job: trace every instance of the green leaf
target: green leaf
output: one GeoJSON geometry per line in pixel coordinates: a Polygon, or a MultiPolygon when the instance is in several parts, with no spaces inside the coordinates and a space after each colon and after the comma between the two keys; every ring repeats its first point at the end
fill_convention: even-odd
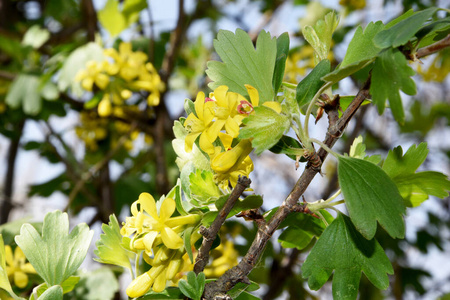
{"type": "Polygon", "coordinates": [[[364,68],[373,62],[376,59],[368,59],[370,60],[365,60],[358,62],[350,64],[342,68],[338,68],[334,70],[334,71],[323,77],[321,79],[325,81],[328,82],[336,83],[343,79],[364,68]]]}
{"type": "Polygon", "coordinates": [[[421,40],[420,41],[416,48],[420,48],[425,47],[445,38],[450,32],[450,17],[445,18],[427,25],[420,30],[416,33],[416,37],[421,40]],[[422,35],[427,34],[424,36],[422,35]]]}
{"type": "Polygon", "coordinates": [[[296,160],[297,156],[301,156],[303,159],[302,155],[304,154],[304,150],[300,142],[293,138],[285,135],[283,135],[279,141],[273,146],[268,150],[270,151],[277,154],[285,154],[290,158],[294,160],[296,160]]]}
{"type": "Polygon", "coordinates": [[[221,85],[225,85],[229,87],[230,91],[238,93],[244,96],[249,95],[244,85],[248,84],[256,88],[259,94],[261,104],[267,101],[271,101],[274,94],[272,84],[272,80],[275,64],[277,49],[277,44],[276,39],[271,37],[269,33],[263,30],[259,35],[256,44],[256,50],[254,47],[250,37],[244,30],[237,29],[235,33],[224,30],[220,30],[214,43],[214,47],[223,62],[213,61],[208,61],[206,73],[213,82],[207,84],[213,90],[221,85]]]}
{"type": "Polygon", "coordinates": [[[84,91],[81,87],[79,82],[75,80],[77,73],[81,70],[86,68],[86,63],[92,60],[95,61],[100,61],[104,60],[103,48],[94,42],[91,42],[87,44],[80,47],[75,50],[68,56],[63,65],[59,74],[58,81],[58,87],[60,91],[64,91],[69,88],[76,96],[80,96],[84,91]]]}
{"type": "MultiPolygon", "coordinates": [[[[278,239],[282,247],[287,248],[296,248],[299,250],[306,248],[310,243],[314,237],[319,237],[326,227],[325,223],[320,219],[318,219],[308,214],[300,213],[290,213],[284,221],[280,224],[279,228],[287,227],[281,234],[278,239]]],[[[325,210],[320,210],[320,212],[329,224],[335,219],[325,210]]]]}
{"type": "Polygon", "coordinates": [[[61,286],[57,285],[53,285],[53,286],[46,290],[38,299],[39,300],[62,300],[63,298],[63,290],[61,286]]]}
{"type": "Polygon", "coordinates": [[[232,299],[239,300],[257,300],[262,299],[251,294],[244,291],[245,292],[243,292],[237,297],[232,299]]]}
{"type": "Polygon", "coordinates": [[[41,236],[31,224],[23,224],[20,231],[20,235],[16,236],[15,240],[37,272],[45,281],[49,285],[59,285],[72,275],[78,269],[85,257],[92,239],[93,233],[85,223],[77,225],[69,235],[69,222],[67,213],[63,213],[60,211],[54,211],[45,216],[41,236]]]}
{"type": "Polygon", "coordinates": [[[22,45],[26,46],[30,46],[35,49],[36,49],[42,46],[50,37],[50,33],[47,29],[43,29],[38,25],[32,25],[27,31],[24,36],[22,41],[22,45]]]}
{"type": "Polygon", "coordinates": [[[210,171],[206,171],[197,169],[195,173],[191,173],[189,176],[190,181],[190,185],[191,197],[197,200],[203,205],[207,205],[214,202],[219,197],[223,195],[223,194],[215,183],[214,180],[214,174],[210,171]]]}
{"type": "MultiPolygon", "coordinates": [[[[60,285],[61,286],[63,290],[63,294],[69,293],[73,290],[80,280],[80,277],[76,276],[71,276],[60,285]]],[[[49,289],[46,283],[43,283],[36,288],[36,293],[39,299],[42,294],[49,289]]],[[[32,295],[30,299],[31,300],[35,299],[36,298],[32,295]]]]}
{"type": "Polygon", "coordinates": [[[137,21],[139,17],[139,13],[144,9],[146,9],[148,5],[146,0],[125,0],[123,6],[122,13],[125,17],[127,21],[128,25],[128,26],[137,21]]]}
{"type": "Polygon", "coordinates": [[[375,164],[376,164],[380,163],[381,159],[381,155],[366,156],[366,146],[363,142],[363,139],[361,135],[354,140],[350,148],[349,155],[351,157],[362,159],[369,161],[375,164]]]}
{"type": "Polygon", "coordinates": [[[184,294],[181,292],[179,288],[169,287],[162,291],[164,292],[158,293],[151,291],[149,292],[145,295],[135,299],[140,300],[161,300],[165,299],[170,300],[168,299],[177,300],[184,300],[185,298],[184,294]]]}
{"type": "Polygon", "coordinates": [[[67,298],[70,299],[96,300],[107,299],[114,299],[114,295],[119,289],[119,285],[115,275],[112,268],[106,267],[101,267],[103,268],[96,269],[89,272],[79,272],[80,277],[81,277],[80,281],[74,290],[74,291],[69,294],[67,298]]]}
{"type": "Polygon", "coordinates": [[[128,27],[127,21],[125,17],[119,9],[119,4],[118,0],[108,0],[105,5],[104,8],[98,11],[98,19],[100,23],[110,34],[113,39],[115,37],[128,27]]]}
{"type": "Polygon", "coordinates": [[[289,33],[285,32],[277,38],[277,55],[273,77],[272,82],[274,93],[275,98],[281,85],[284,77],[285,66],[287,57],[288,56],[290,40],[289,39],[289,33]]]}
{"type": "Polygon", "coordinates": [[[316,61],[318,62],[327,58],[330,50],[332,40],[332,36],[335,29],[336,29],[339,22],[339,19],[334,11],[333,11],[324,16],[324,20],[318,20],[316,24],[313,27],[309,26],[305,26],[302,30],[303,35],[310,45],[314,48],[315,52],[316,61]]]}
{"type": "Polygon", "coordinates": [[[197,275],[192,271],[190,271],[187,275],[187,281],[185,280],[180,280],[178,284],[179,287],[182,293],[186,296],[194,300],[200,300],[205,286],[205,274],[202,272],[197,275]]]}
{"type": "Polygon", "coordinates": [[[277,113],[276,111],[270,108],[262,106],[254,107],[254,113],[243,119],[244,127],[240,129],[239,138],[244,139],[253,138],[252,145],[257,155],[261,154],[263,151],[271,148],[279,141],[285,132],[287,132],[290,126],[290,122],[288,117],[282,114],[277,113]]]}
{"type": "Polygon", "coordinates": [[[181,193],[181,181],[178,177],[177,182],[177,183],[167,195],[168,198],[171,198],[175,200],[177,210],[180,215],[185,216],[183,215],[188,215],[187,211],[191,210],[186,201],[183,201],[181,193]]]}
{"type": "Polygon", "coordinates": [[[93,253],[99,257],[93,259],[101,263],[117,265],[126,268],[131,269],[131,265],[130,260],[133,254],[121,246],[122,240],[122,236],[120,233],[120,227],[116,217],[113,213],[109,218],[110,220],[109,224],[102,224],[102,229],[104,233],[100,235],[100,239],[96,243],[97,248],[93,253]]]}
{"type": "Polygon", "coordinates": [[[374,37],[373,41],[376,46],[380,48],[384,48],[393,47],[395,48],[405,44],[420,30],[423,24],[437,12],[438,8],[434,7],[429,8],[411,15],[407,18],[400,21],[391,27],[380,32],[374,37]]]}
{"type": "MultiPolygon", "coordinates": [[[[254,296],[246,292],[256,291],[260,288],[259,284],[253,281],[250,281],[250,284],[248,284],[240,282],[238,283],[230,290],[227,293],[232,299],[253,299],[254,296]],[[247,294],[248,296],[249,294],[250,298],[248,298],[247,294]],[[244,294],[245,294],[247,295],[243,295],[244,294]]],[[[255,298],[258,299],[260,298],[255,298]]]]}
{"type": "Polygon", "coordinates": [[[15,108],[22,106],[24,112],[30,115],[34,115],[38,114],[41,110],[42,106],[42,102],[39,91],[40,79],[38,76],[21,73],[14,80],[9,89],[8,93],[6,97],[6,102],[10,107],[15,108]]]}
{"type": "Polygon", "coordinates": [[[387,274],[393,274],[393,268],[383,249],[375,239],[371,240],[366,240],[356,229],[349,218],[343,214],[339,213],[337,217],[325,230],[312,249],[305,262],[302,267],[302,276],[308,279],[308,284],[311,289],[317,290],[326,283],[334,270],[332,289],[333,293],[333,299],[356,299],[358,292],[361,270],[371,282],[379,289],[386,289],[390,283],[387,274]]]}
{"type": "Polygon", "coordinates": [[[373,42],[374,36],[384,28],[383,22],[379,21],[375,23],[370,22],[367,26],[363,32],[361,25],[358,27],[347,49],[347,52],[344,58],[339,67],[340,68],[363,61],[367,61],[375,57],[381,50],[381,48],[376,47],[373,42]]]}
{"type": "Polygon", "coordinates": [[[395,184],[385,172],[381,168],[374,164],[365,160],[349,157],[339,156],[338,161],[338,177],[340,186],[352,221],[364,237],[371,240],[374,236],[377,228],[377,221],[386,230],[388,234],[394,238],[403,238],[405,233],[405,228],[402,216],[405,212],[405,207],[401,196],[395,184]]]}
{"type": "Polygon", "coordinates": [[[310,103],[314,96],[325,83],[321,78],[330,72],[331,65],[329,60],[324,59],[297,85],[296,92],[296,99],[299,107],[310,103]]]}
{"type": "Polygon", "coordinates": [[[446,175],[438,172],[430,171],[420,172],[416,173],[416,171],[425,160],[428,154],[427,143],[422,143],[417,146],[413,144],[403,156],[403,149],[399,146],[390,151],[383,165],[383,169],[392,179],[397,186],[401,195],[405,201],[405,205],[409,207],[415,207],[419,205],[431,195],[441,198],[447,197],[450,190],[450,182],[446,175]]]}
{"type": "Polygon", "coordinates": [[[409,95],[414,95],[416,92],[415,82],[409,77],[415,74],[414,70],[409,66],[407,61],[403,54],[398,49],[390,49],[381,53],[376,60],[372,72],[372,80],[370,90],[374,104],[376,105],[380,114],[385,110],[386,100],[389,100],[390,107],[396,121],[403,125],[404,119],[404,112],[400,95],[400,90],[409,95]]]}
{"type": "MultiPolygon", "coordinates": [[[[238,199],[230,212],[227,217],[228,218],[229,218],[237,214],[242,211],[258,208],[262,206],[263,202],[263,200],[261,196],[257,195],[249,195],[242,200],[238,199]]],[[[230,195],[226,195],[221,197],[216,201],[215,205],[217,209],[218,210],[223,209],[222,208],[225,204],[229,196],[230,195]]],[[[217,216],[217,214],[219,212],[215,212],[217,216]]]]}
{"type": "Polygon", "coordinates": [[[184,242],[184,247],[186,251],[191,262],[192,263],[194,263],[193,252],[192,253],[191,237],[193,230],[194,232],[194,227],[190,227],[184,230],[183,238],[184,242]]]}

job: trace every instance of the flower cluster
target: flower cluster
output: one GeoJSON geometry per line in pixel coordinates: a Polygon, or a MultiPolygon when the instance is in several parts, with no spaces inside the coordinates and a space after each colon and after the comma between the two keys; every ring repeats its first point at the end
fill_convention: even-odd
{"type": "MultiPolygon", "coordinates": [[[[183,240],[181,236],[186,228],[195,226],[199,223],[201,216],[197,214],[190,214],[183,216],[171,216],[175,213],[176,207],[176,202],[171,198],[165,198],[162,202],[158,212],[155,200],[149,193],[141,193],[138,200],[133,203],[131,207],[132,217],[127,217],[125,223],[121,230],[122,237],[131,237],[129,241],[129,248],[137,253],[143,252],[143,256],[147,263],[153,267],[150,270],[140,275],[134,279],[127,289],[127,294],[131,297],[138,297],[143,295],[151,288],[156,292],[160,292],[165,289],[167,281],[175,282],[180,278],[176,275],[183,270],[186,253],[183,240]]],[[[196,233],[190,238],[195,240],[199,238],[196,233]]]]}
{"type": "Polygon", "coordinates": [[[75,79],[80,81],[82,88],[88,91],[93,91],[95,87],[100,90],[101,95],[101,99],[98,105],[98,111],[99,115],[105,117],[110,115],[113,111],[113,106],[120,106],[136,92],[144,91],[149,93],[147,100],[148,105],[155,106],[159,104],[160,100],[160,92],[164,89],[164,85],[160,77],[152,64],[147,62],[148,59],[146,54],[140,51],[133,52],[131,44],[123,42],[119,46],[119,51],[113,48],[104,49],[105,60],[101,61],[89,61],[86,66],[86,69],[79,71],[75,79]]]}
{"type": "MultiPolygon", "coordinates": [[[[185,148],[186,152],[192,151],[193,145],[198,137],[200,149],[209,155],[212,169],[215,173],[215,177],[216,181],[221,188],[227,189],[229,183],[235,187],[239,175],[244,176],[248,176],[253,169],[253,163],[249,156],[252,149],[250,140],[241,140],[235,143],[239,134],[240,127],[242,120],[253,112],[255,107],[259,105],[259,95],[257,90],[249,85],[245,85],[251,101],[249,101],[243,96],[237,93],[229,92],[227,86],[219,86],[207,98],[203,92],[199,92],[196,98],[195,105],[195,113],[190,113],[185,121],[184,125],[188,133],[185,140],[185,148]],[[221,146],[218,146],[218,141],[220,141],[221,146]]],[[[278,102],[267,102],[263,104],[278,110],[280,106],[278,102]]]]}
{"type": "MultiPolygon", "coordinates": [[[[103,141],[107,141],[109,138],[108,148],[113,148],[121,137],[128,134],[128,137],[124,143],[125,149],[130,150],[133,148],[133,142],[139,135],[139,131],[135,130],[130,133],[131,128],[130,124],[118,120],[116,121],[110,122],[106,119],[100,117],[93,111],[82,111],[80,114],[80,124],[75,127],[75,131],[78,137],[80,137],[84,142],[88,151],[94,152],[99,149],[99,144],[103,141]]],[[[152,140],[151,136],[145,135],[146,142],[151,144],[152,140]]],[[[116,113],[114,114],[120,116],[121,114],[116,113]]],[[[121,111],[121,109],[116,109],[121,111]]]]}

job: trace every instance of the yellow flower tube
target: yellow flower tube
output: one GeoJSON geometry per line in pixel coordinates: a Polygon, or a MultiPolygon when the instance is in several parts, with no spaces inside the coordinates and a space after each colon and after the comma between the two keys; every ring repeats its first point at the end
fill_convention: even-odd
{"type": "Polygon", "coordinates": [[[211,164],[211,168],[216,172],[220,173],[224,173],[231,169],[235,165],[243,160],[249,155],[252,150],[251,142],[247,139],[240,141],[235,147],[228,151],[220,153],[212,160],[211,164]]]}

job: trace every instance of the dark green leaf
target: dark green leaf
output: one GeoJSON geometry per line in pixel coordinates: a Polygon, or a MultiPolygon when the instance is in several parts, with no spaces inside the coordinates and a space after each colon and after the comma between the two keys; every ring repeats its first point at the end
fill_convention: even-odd
{"type": "Polygon", "coordinates": [[[432,7],[416,13],[412,15],[407,18],[400,21],[391,27],[380,32],[374,37],[374,43],[377,47],[381,48],[396,47],[406,44],[421,28],[424,23],[435,14],[438,8],[432,7]]]}
{"type": "Polygon", "coordinates": [[[376,59],[372,73],[372,80],[370,90],[374,104],[376,105],[380,114],[385,110],[386,100],[389,100],[391,110],[397,122],[401,124],[404,122],[404,112],[400,94],[400,90],[409,95],[414,95],[416,92],[415,82],[411,78],[415,73],[408,63],[404,55],[398,49],[390,49],[383,52],[376,59]]]}
{"type": "Polygon", "coordinates": [[[178,284],[179,288],[184,295],[194,300],[200,300],[205,286],[205,276],[203,272],[202,272],[197,275],[192,271],[190,271],[187,275],[187,281],[185,280],[180,280],[178,284]]]}
{"type": "Polygon", "coordinates": [[[314,96],[318,91],[325,83],[321,78],[330,72],[331,65],[329,60],[324,59],[297,85],[296,94],[296,99],[299,106],[300,107],[307,104],[312,100],[314,96]]]}
{"type": "Polygon", "coordinates": [[[302,155],[304,154],[304,150],[300,142],[293,138],[285,135],[283,135],[279,141],[272,147],[268,150],[270,151],[277,154],[285,154],[290,158],[294,160],[296,160],[296,156],[300,156],[304,159],[301,161],[305,161],[305,160],[302,155]]]}
{"type": "Polygon", "coordinates": [[[241,128],[238,138],[245,139],[253,138],[252,145],[257,155],[261,154],[263,151],[271,148],[280,140],[283,135],[290,128],[290,122],[288,117],[282,114],[277,113],[275,110],[264,106],[259,106],[254,108],[255,112],[243,120],[245,127],[241,128]]]}
{"type": "Polygon", "coordinates": [[[289,44],[290,42],[289,37],[289,33],[285,32],[277,38],[277,55],[273,77],[272,82],[274,93],[275,98],[281,85],[284,77],[285,65],[289,50],[289,44]]]}
{"type": "Polygon", "coordinates": [[[184,246],[189,258],[192,264],[193,263],[194,263],[193,255],[192,251],[191,238],[192,233],[194,229],[194,227],[190,227],[186,229],[185,229],[183,237],[184,242],[184,246]]]}
{"type": "Polygon", "coordinates": [[[253,281],[251,281],[250,285],[248,284],[239,282],[229,291],[226,293],[233,299],[254,299],[252,298],[245,298],[245,296],[241,296],[244,298],[239,298],[242,294],[246,294],[252,296],[250,297],[255,297],[251,295],[246,292],[256,291],[260,288],[259,284],[253,281]]]}
{"type": "Polygon", "coordinates": [[[179,288],[169,287],[162,291],[164,292],[158,293],[151,291],[149,292],[145,295],[136,299],[140,300],[184,300],[185,298],[184,294],[181,292],[179,288]]]}
{"type": "Polygon", "coordinates": [[[256,50],[247,32],[237,28],[236,33],[224,30],[220,30],[214,43],[214,47],[223,62],[213,61],[208,61],[206,73],[212,81],[209,86],[212,90],[219,86],[224,85],[228,86],[231,91],[247,96],[248,92],[244,85],[248,84],[256,88],[259,93],[261,103],[272,100],[274,93],[272,85],[272,80],[275,64],[277,48],[276,39],[271,37],[269,33],[263,30],[259,35],[256,44],[256,50]]]}
{"type": "Polygon", "coordinates": [[[405,212],[405,207],[401,196],[395,184],[385,172],[378,166],[370,162],[360,159],[349,157],[339,156],[338,173],[339,183],[352,221],[364,237],[371,240],[374,236],[377,228],[377,220],[392,238],[403,238],[405,233],[405,228],[402,216],[405,212]]]}
{"type": "Polygon", "coordinates": [[[375,239],[371,240],[366,240],[356,229],[348,217],[339,213],[337,217],[325,230],[320,237],[311,251],[302,267],[302,276],[308,279],[308,284],[311,289],[317,290],[326,283],[334,270],[333,282],[332,286],[333,294],[333,299],[357,299],[361,270],[371,282],[379,289],[386,289],[390,283],[387,274],[393,274],[393,268],[383,249],[375,239]]]}
{"type": "MultiPolygon", "coordinates": [[[[228,218],[229,218],[237,214],[242,211],[258,208],[262,206],[263,202],[263,200],[261,196],[257,195],[250,195],[241,200],[237,200],[235,204],[230,212],[227,217],[228,218]]],[[[221,197],[216,201],[215,207],[219,210],[224,206],[229,196],[229,195],[221,197]]]]}

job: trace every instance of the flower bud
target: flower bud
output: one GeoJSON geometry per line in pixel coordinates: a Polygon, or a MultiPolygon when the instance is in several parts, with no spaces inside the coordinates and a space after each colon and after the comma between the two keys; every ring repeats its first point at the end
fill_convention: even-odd
{"type": "Polygon", "coordinates": [[[127,295],[131,298],[135,298],[139,297],[143,295],[149,290],[152,285],[154,281],[154,277],[153,279],[149,274],[149,273],[152,269],[151,270],[139,276],[133,280],[127,288],[126,291],[127,295]]]}

